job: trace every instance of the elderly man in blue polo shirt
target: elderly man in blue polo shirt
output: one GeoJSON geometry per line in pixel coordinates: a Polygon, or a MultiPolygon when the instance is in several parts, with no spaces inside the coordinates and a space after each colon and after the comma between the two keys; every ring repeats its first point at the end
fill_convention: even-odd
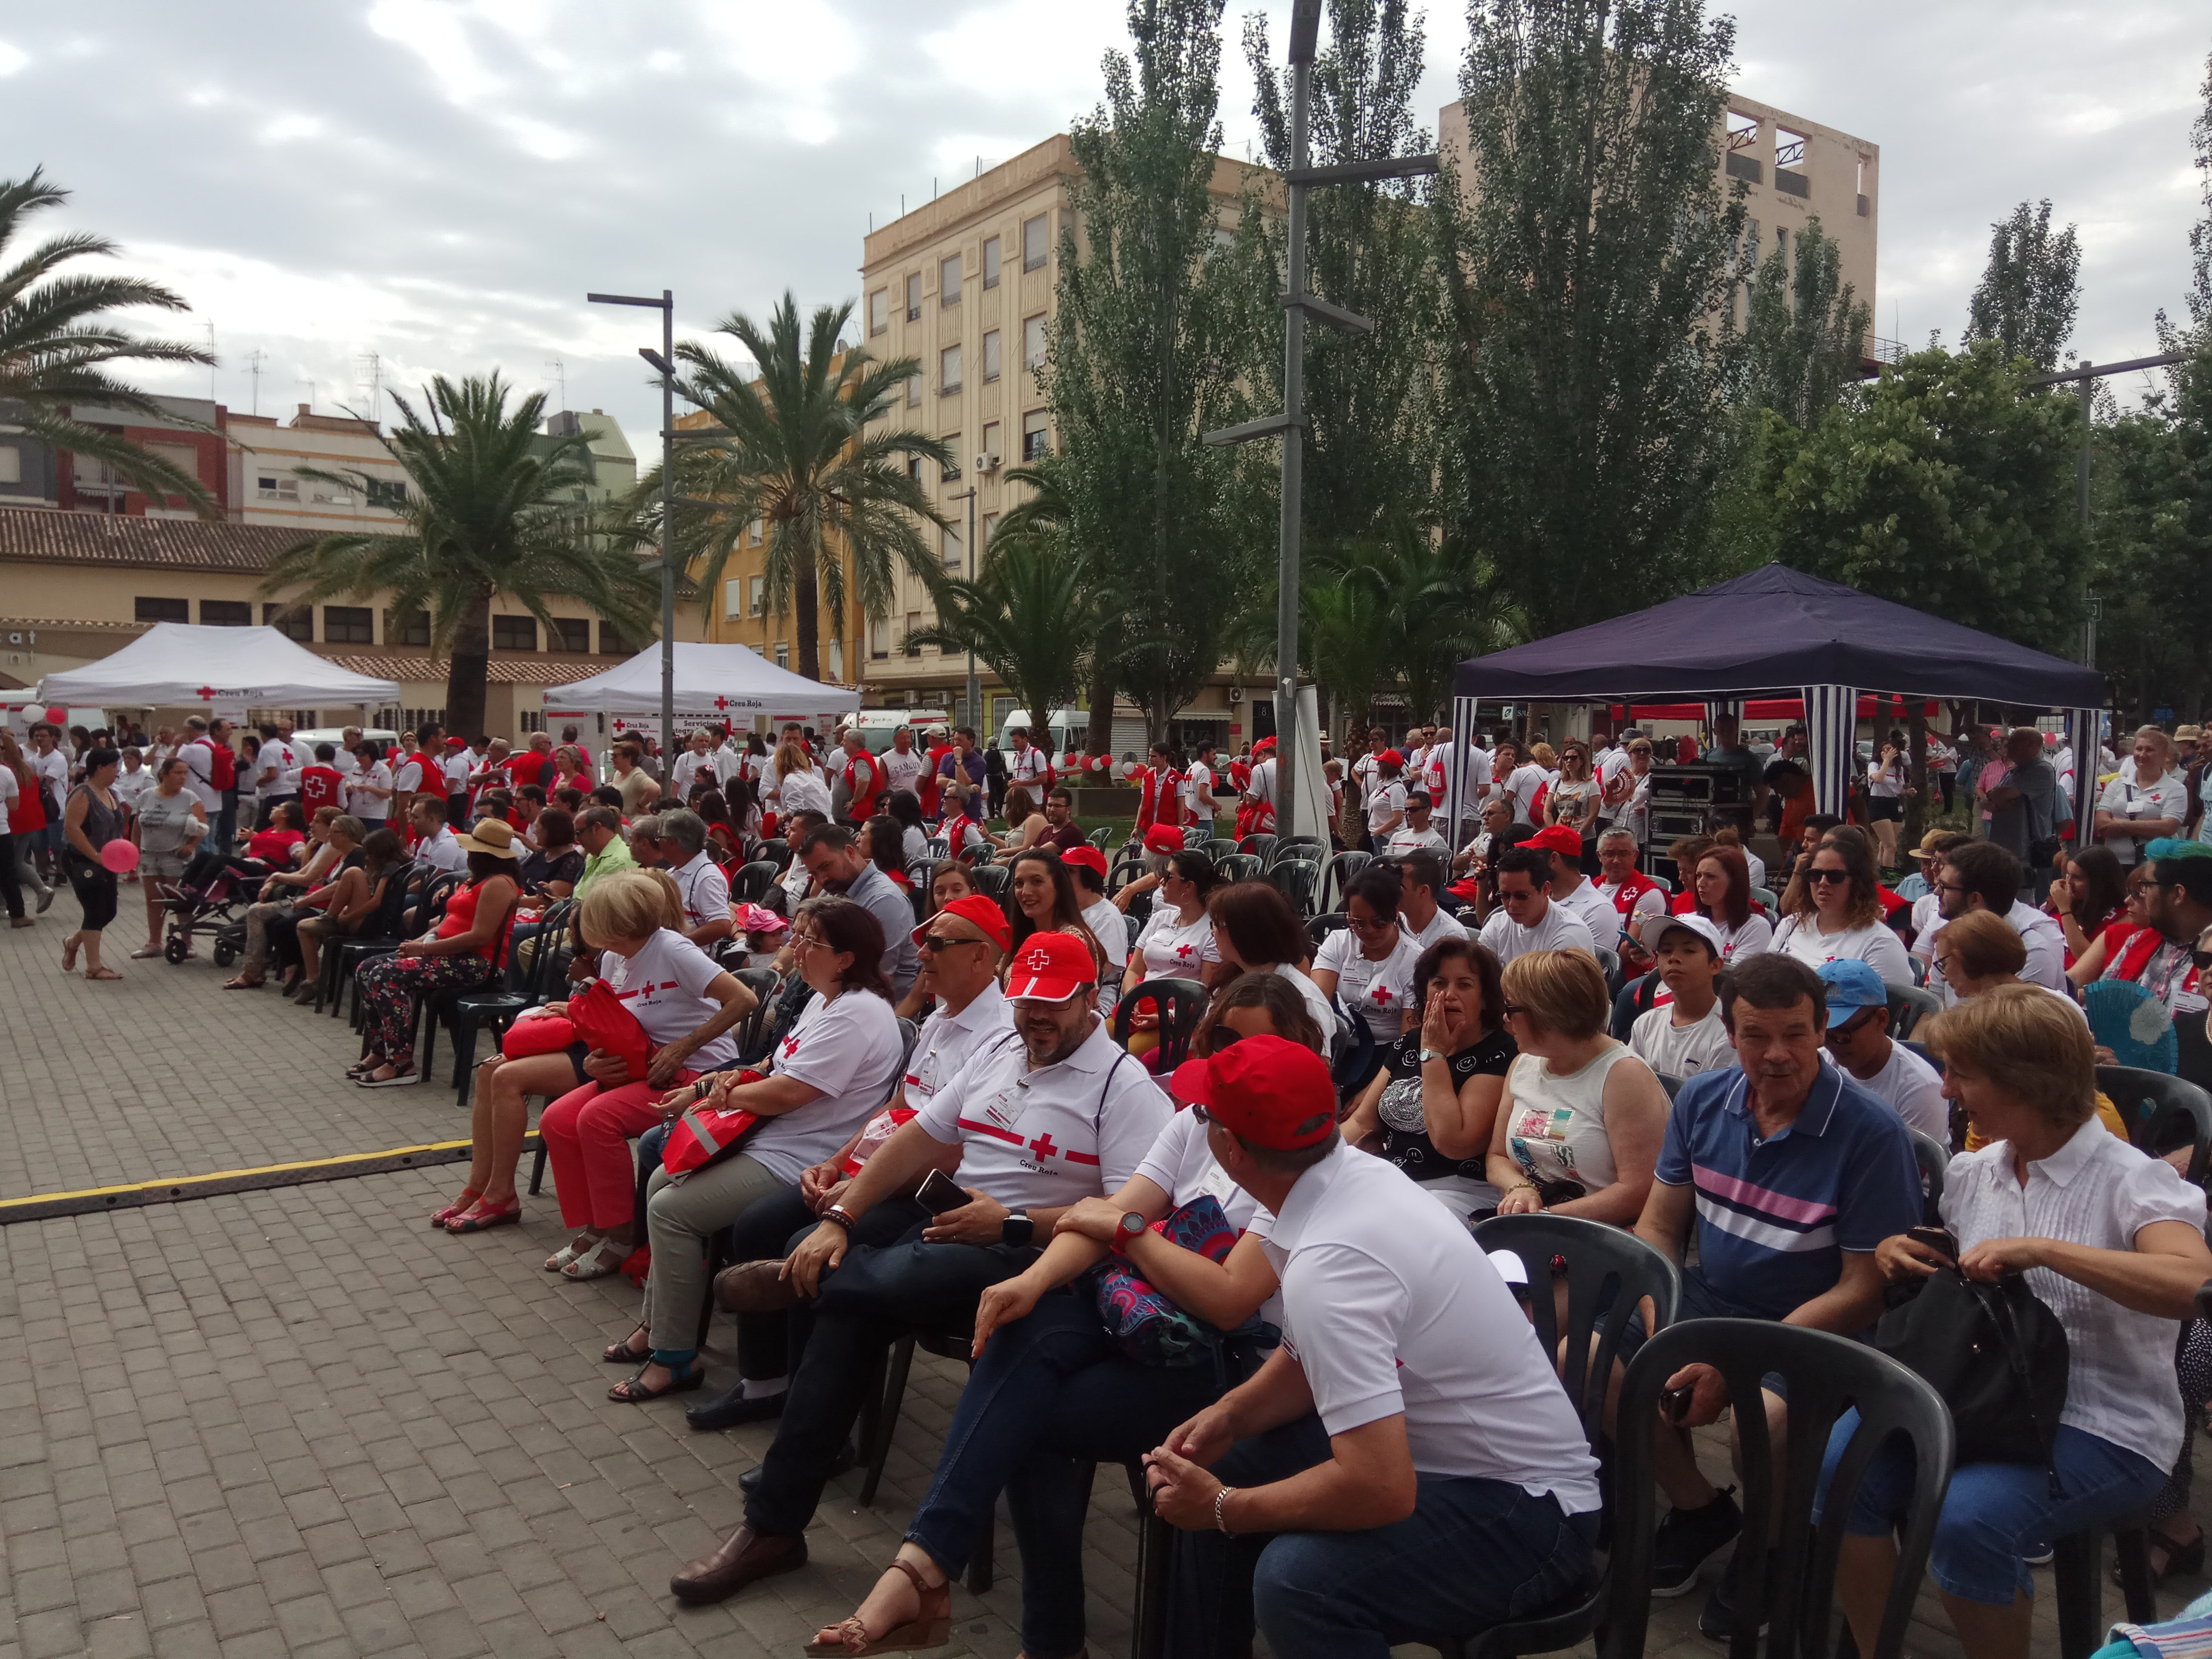
{"type": "MultiPolygon", "coordinates": [[[[1809,967],[1771,951],[1737,961],[1721,981],[1721,1006],[1738,1065],[1691,1077],[1674,1103],[1638,1235],[1680,1264],[1691,1224],[1697,1226],[1698,1265],[1684,1267],[1680,1317],[1764,1318],[1856,1336],[1872,1327],[1881,1312],[1883,1279],[1873,1254],[1881,1242],[1917,1224],[1923,1202],[1913,1154],[1897,1110],[1836,1066],[1822,1065],[1826,988],[1809,967]]],[[[1686,1430],[1715,1421],[1730,1401],[1719,1372],[1697,1364],[1669,1379],[1669,1388],[1692,1387],[1688,1412],[1662,1426],[1654,1442],[1655,1474],[1674,1507],[1660,1526],[1653,1556],[1653,1595],[1675,1596],[1693,1589],[1702,1569],[1735,1540],[1742,1522],[1737,1504],[1699,1473],[1686,1430]]],[[[1732,1603],[1726,1580],[1716,1586],[1699,1621],[1705,1634],[1724,1638],[1733,1628],[1732,1603]]],[[[1776,1445],[1781,1445],[1787,1419],[1783,1400],[1770,1391],[1764,1399],[1776,1445]]]]}

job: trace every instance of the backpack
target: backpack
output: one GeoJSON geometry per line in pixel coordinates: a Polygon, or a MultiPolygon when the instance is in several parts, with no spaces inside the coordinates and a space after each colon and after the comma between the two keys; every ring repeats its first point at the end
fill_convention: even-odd
{"type": "Polygon", "coordinates": [[[210,738],[198,740],[210,750],[210,781],[212,787],[220,792],[228,793],[237,787],[236,755],[227,744],[218,744],[210,738]]]}
{"type": "Polygon", "coordinates": [[[1877,1323],[1872,1346],[1931,1383],[1952,1412],[1960,1463],[1986,1462],[2048,1465],[2068,1390],[2068,1340],[2055,1314],[2030,1291],[2022,1275],[2010,1273],[1994,1284],[1966,1279],[1948,1262],[1931,1274],[1889,1287],[1890,1308],[1877,1323]]]}

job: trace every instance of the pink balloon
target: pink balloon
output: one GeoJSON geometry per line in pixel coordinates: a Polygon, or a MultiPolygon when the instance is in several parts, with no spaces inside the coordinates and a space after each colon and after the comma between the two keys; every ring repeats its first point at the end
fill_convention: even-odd
{"type": "Polygon", "coordinates": [[[46,722],[58,726],[66,723],[68,714],[67,708],[62,706],[57,705],[47,708],[44,713],[44,718],[46,722]]]}
{"type": "Polygon", "coordinates": [[[105,844],[100,850],[100,862],[106,870],[118,874],[126,873],[137,868],[140,860],[139,848],[129,840],[118,838],[105,844]]]}

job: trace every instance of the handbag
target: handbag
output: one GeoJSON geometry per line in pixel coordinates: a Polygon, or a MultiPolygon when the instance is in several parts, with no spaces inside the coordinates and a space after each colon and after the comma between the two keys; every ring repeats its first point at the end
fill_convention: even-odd
{"type": "Polygon", "coordinates": [[[623,1059],[633,1079],[643,1079],[652,1061],[654,1047],[635,1015],[604,981],[595,979],[568,1000],[568,1016],[574,1040],[585,1041],[592,1049],[623,1059]]]}
{"type": "Polygon", "coordinates": [[[572,1022],[563,1016],[542,1016],[519,1019],[507,1029],[501,1040],[501,1053],[503,1058],[512,1060],[565,1051],[578,1040],[572,1022]]]}
{"type": "MultiPolygon", "coordinates": [[[[1256,1316],[1227,1334],[1184,1310],[1144,1279],[1123,1256],[1115,1255],[1098,1264],[1085,1275],[1085,1286],[1107,1334],[1127,1356],[1143,1364],[1164,1367],[1189,1367],[1215,1356],[1224,1339],[1253,1335],[1271,1342],[1277,1333],[1256,1316]]],[[[1152,1225],[1152,1231],[1218,1264],[1226,1259],[1240,1235],[1212,1194],[1202,1194],[1152,1225]]]]}
{"type": "Polygon", "coordinates": [[[1951,1411],[1957,1437],[1957,1462],[2042,1463],[2048,1470],[2068,1386],[2068,1342],[2056,1315],[2030,1291],[2022,1274],[2008,1274],[1994,1284],[1965,1279],[1955,1265],[1945,1264],[1929,1276],[1889,1287],[1890,1307],[1876,1325],[1872,1346],[1932,1384],[1951,1411]]]}
{"type": "MultiPolygon", "coordinates": [[[[661,1167],[673,1176],[681,1176],[720,1162],[737,1153],[765,1120],[748,1110],[708,1108],[696,1101],[683,1112],[670,1130],[662,1147],[661,1167]]],[[[764,1074],[748,1069],[738,1074],[740,1084],[760,1081],[764,1074]]]]}

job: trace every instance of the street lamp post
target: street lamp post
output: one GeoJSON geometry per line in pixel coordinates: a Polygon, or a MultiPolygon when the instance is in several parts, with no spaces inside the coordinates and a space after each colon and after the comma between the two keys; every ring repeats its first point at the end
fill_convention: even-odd
{"type": "Polygon", "coordinates": [[[1322,0],[1295,0],[1287,53],[1292,77],[1291,167],[1285,176],[1287,198],[1287,287],[1280,300],[1285,312],[1285,408],[1282,413],[1205,434],[1208,445],[1236,444],[1279,435],[1283,441],[1280,495],[1276,708],[1277,750],[1276,832],[1285,836],[1298,833],[1297,779],[1298,592],[1302,512],[1303,356],[1306,315],[1346,333],[1371,332],[1374,322],[1307,292],[1306,215],[1308,190],[1313,186],[1433,175],[1440,166],[1437,155],[1353,161],[1315,167],[1310,155],[1310,108],[1322,0]]]}
{"type": "MultiPolygon", "coordinates": [[[[980,573],[980,552],[975,544],[977,484],[972,483],[964,493],[954,495],[951,499],[964,499],[968,504],[968,574],[971,579],[980,573]]],[[[964,696],[966,708],[966,723],[981,731],[982,726],[978,716],[977,706],[980,697],[980,685],[972,641],[967,653],[967,672],[964,696]]]]}
{"type": "Polygon", "coordinates": [[[665,781],[672,774],[674,747],[673,719],[675,571],[672,521],[673,407],[676,373],[672,362],[672,292],[665,289],[659,299],[589,292],[587,302],[658,308],[663,316],[663,345],[658,353],[642,347],[638,354],[654,368],[660,380],[663,394],[660,552],[661,617],[661,738],[665,781]]]}

